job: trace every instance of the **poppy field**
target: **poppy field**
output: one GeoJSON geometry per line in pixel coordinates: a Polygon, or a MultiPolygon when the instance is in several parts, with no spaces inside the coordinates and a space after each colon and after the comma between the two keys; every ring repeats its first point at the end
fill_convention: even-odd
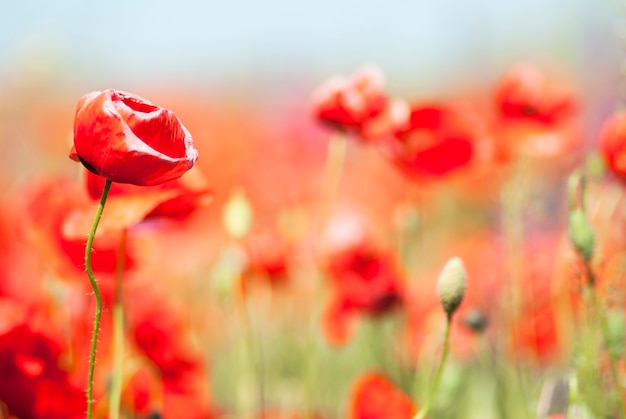
{"type": "Polygon", "coordinates": [[[520,57],[511,60],[494,76],[473,77],[454,72],[463,87],[420,96],[393,79],[395,72],[373,62],[330,70],[276,93],[257,87],[245,95],[181,83],[130,83],[132,90],[77,81],[76,86],[56,84],[35,72],[0,80],[0,419],[367,419],[626,418],[626,117],[623,75],[596,85],[563,64],[520,57]]]}

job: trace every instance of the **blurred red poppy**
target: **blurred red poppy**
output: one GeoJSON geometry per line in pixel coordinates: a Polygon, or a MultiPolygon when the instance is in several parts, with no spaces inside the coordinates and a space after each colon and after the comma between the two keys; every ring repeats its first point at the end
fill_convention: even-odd
{"type": "Polygon", "coordinates": [[[374,372],[370,372],[362,375],[358,378],[353,386],[349,403],[348,412],[348,419],[409,419],[413,417],[416,411],[416,408],[409,397],[398,388],[382,374],[374,372]]]}
{"type": "Polygon", "coordinates": [[[355,314],[363,314],[373,316],[381,315],[389,311],[402,302],[403,294],[403,284],[398,270],[390,257],[375,249],[366,243],[357,243],[331,256],[327,268],[333,295],[326,309],[323,319],[323,324],[325,333],[330,342],[336,344],[344,344],[350,336],[351,329],[350,324],[355,314]]]}
{"type": "Polygon", "coordinates": [[[471,122],[459,109],[442,104],[434,103],[432,104],[416,104],[412,105],[405,122],[396,126],[392,133],[384,138],[382,143],[384,150],[399,169],[412,178],[421,179],[443,176],[462,168],[470,163],[474,150],[473,145],[475,138],[471,122]]]}
{"type": "MultiPolygon", "coordinates": [[[[103,217],[99,226],[99,234],[118,233],[148,220],[163,219],[182,221],[192,214],[195,210],[210,203],[213,198],[213,193],[207,186],[206,181],[201,173],[192,168],[186,176],[151,187],[141,187],[133,185],[114,183],[111,187],[107,201],[107,217],[103,217]]],[[[92,205],[73,208],[65,214],[64,220],[63,231],[68,238],[83,238],[85,231],[89,231],[93,216],[93,202],[92,205]]],[[[105,179],[86,170],[87,190],[92,199],[99,199],[104,186],[105,179]]]]}
{"type": "Polygon", "coordinates": [[[499,157],[504,160],[520,154],[540,158],[562,157],[566,153],[579,150],[581,138],[574,116],[577,107],[576,98],[569,89],[547,78],[537,67],[529,64],[522,64],[512,68],[502,79],[496,88],[494,98],[496,111],[495,132],[499,157]]]}
{"type": "Polygon", "coordinates": [[[502,118],[530,120],[547,124],[552,124],[572,113],[576,106],[574,99],[568,91],[549,82],[538,68],[529,64],[519,64],[506,73],[497,87],[495,95],[496,105],[502,118]]]}
{"type": "MultiPolygon", "coordinates": [[[[0,404],[6,405],[10,414],[20,418],[45,419],[77,419],[83,417],[86,405],[83,391],[71,383],[67,372],[62,367],[62,338],[51,335],[49,325],[46,333],[34,329],[30,323],[34,320],[25,314],[22,319],[13,324],[0,324],[0,404]]],[[[4,307],[8,302],[0,301],[0,306],[4,307]]]]}
{"type": "Polygon", "coordinates": [[[72,159],[82,162],[89,170],[114,182],[145,186],[156,185],[178,178],[193,166],[198,156],[198,152],[194,147],[192,137],[176,116],[169,110],[161,108],[142,98],[130,93],[110,89],[100,92],[93,92],[84,96],[79,100],[76,111],[74,125],[74,146],[69,154],[72,159]]]}
{"type": "MultiPolygon", "coordinates": [[[[84,261],[85,243],[84,235],[89,228],[73,232],[71,221],[72,214],[76,212],[88,212],[93,217],[93,203],[81,187],[76,183],[62,179],[51,179],[40,182],[33,182],[29,188],[24,189],[22,196],[24,217],[20,219],[23,233],[40,254],[47,268],[55,274],[65,278],[84,278],[84,261]]],[[[94,271],[100,273],[114,273],[117,259],[116,254],[119,242],[119,234],[112,230],[102,229],[95,244],[92,261],[94,271]]],[[[130,244],[126,249],[124,267],[129,270],[136,266],[135,255],[130,244]]]]}
{"type": "Polygon", "coordinates": [[[336,129],[352,130],[358,132],[368,122],[383,112],[386,108],[388,101],[384,89],[384,78],[380,70],[374,67],[364,67],[350,78],[334,77],[330,79],[318,88],[313,97],[313,114],[317,120],[336,129]]]}
{"type": "Polygon", "coordinates": [[[206,366],[199,352],[190,349],[188,327],[183,318],[183,313],[175,310],[163,301],[144,290],[130,298],[135,304],[129,314],[129,326],[133,341],[133,345],[138,355],[148,361],[149,368],[140,370],[131,380],[125,392],[126,403],[136,412],[146,414],[152,411],[160,412],[166,417],[173,417],[189,419],[205,419],[214,417],[215,408],[210,399],[209,383],[206,376],[206,366]]]}
{"type": "Polygon", "coordinates": [[[618,112],[607,119],[602,126],[599,137],[599,149],[609,169],[620,179],[626,180],[626,112],[618,112]]]}
{"type": "Polygon", "coordinates": [[[266,283],[273,287],[279,287],[287,285],[289,277],[289,255],[293,250],[287,240],[281,236],[278,232],[271,230],[263,233],[250,235],[247,239],[246,245],[247,257],[247,266],[241,278],[244,282],[241,289],[245,292],[252,281],[257,281],[261,283],[266,283]]]}
{"type": "MultiPolygon", "coordinates": [[[[558,297],[553,290],[553,279],[555,268],[555,255],[558,248],[558,235],[551,234],[540,237],[535,237],[528,243],[525,251],[524,264],[521,274],[523,276],[521,281],[519,314],[510,330],[512,350],[526,361],[539,366],[544,366],[559,360],[567,353],[569,344],[563,335],[563,329],[559,330],[558,317],[558,297]]],[[[572,322],[574,318],[570,318],[566,321],[572,322]]]]}

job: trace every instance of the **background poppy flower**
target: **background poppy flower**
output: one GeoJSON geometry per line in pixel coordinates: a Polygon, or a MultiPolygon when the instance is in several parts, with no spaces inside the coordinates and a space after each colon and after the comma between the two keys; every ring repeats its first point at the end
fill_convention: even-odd
{"type": "Polygon", "coordinates": [[[502,118],[531,120],[547,124],[551,124],[572,113],[576,105],[574,99],[570,93],[556,85],[549,83],[542,72],[535,66],[528,64],[519,64],[511,69],[503,78],[497,87],[495,95],[498,110],[502,118]]]}
{"type": "Polygon", "coordinates": [[[404,290],[401,276],[392,259],[387,255],[374,249],[367,243],[356,243],[332,256],[327,268],[333,291],[333,296],[326,309],[323,319],[324,332],[331,343],[338,344],[346,343],[352,332],[351,321],[357,313],[373,316],[381,315],[391,310],[402,302],[404,290]]]}
{"type": "Polygon", "coordinates": [[[314,93],[313,102],[313,115],[321,122],[338,129],[349,129],[359,131],[365,123],[382,113],[386,108],[388,100],[384,91],[384,78],[380,70],[374,67],[365,67],[354,74],[351,78],[333,77],[326,82],[314,93]]]}
{"type": "MultiPolygon", "coordinates": [[[[77,231],[73,228],[75,213],[93,213],[93,204],[79,184],[61,178],[34,182],[25,189],[20,198],[21,202],[20,209],[24,215],[19,221],[20,231],[40,256],[47,269],[60,277],[82,279],[84,275],[84,254],[85,250],[84,235],[85,229],[77,231]]],[[[115,272],[120,229],[109,229],[100,231],[92,259],[93,270],[99,274],[115,272]]],[[[135,246],[129,245],[125,253],[124,265],[126,270],[132,270],[138,262],[136,253],[131,249],[135,246]]]]}
{"type": "Polygon", "coordinates": [[[353,386],[348,415],[348,419],[411,419],[417,410],[408,396],[400,390],[382,374],[374,372],[370,372],[362,375],[358,378],[353,386]]]}
{"type": "Polygon", "coordinates": [[[412,178],[424,178],[442,176],[457,170],[469,164],[472,158],[474,149],[475,134],[472,130],[470,122],[463,113],[452,107],[440,104],[417,104],[412,105],[406,121],[395,128],[393,132],[384,139],[384,149],[394,163],[405,173],[412,178]]]}
{"type": "Polygon", "coordinates": [[[599,137],[599,149],[607,165],[614,174],[622,180],[626,179],[626,112],[619,112],[608,118],[604,123],[601,129],[599,137]]]}
{"type": "MultiPolygon", "coordinates": [[[[20,418],[47,419],[76,418],[84,417],[85,403],[83,391],[72,384],[67,371],[62,368],[62,336],[50,334],[50,324],[38,325],[43,329],[47,329],[45,333],[34,328],[31,324],[39,322],[43,318],[25,314],[19,321],[10,325],[2,323],[0,333],[0,390],[0,404],[5,403],[10,413],[20,418]]],[[[2,299],[0,306],[11,304],[2,299]]]]}
{"type": "Polygon", "coordinates": [[[82,97],[77,104],[74,125],[74,146],[71,151],[70,158],[83,163],[89,170],[114,182],[146,186],[156,185],[178,178],[193,166],[198,156],[191,135],[176,116],[169,110],[161,108],[138,96],[117,90],[110,89],[100,92],[92,92],[82,97]]]}

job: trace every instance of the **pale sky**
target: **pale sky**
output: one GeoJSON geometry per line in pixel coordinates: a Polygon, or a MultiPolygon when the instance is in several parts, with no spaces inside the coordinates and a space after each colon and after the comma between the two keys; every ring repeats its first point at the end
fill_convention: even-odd
{"type": "Polygon", "coordinates": [[[71,79],[96,79],[105,82],[126,79],[165,78],[245,81],[264,80],[273,81],[299,74],[314,78],[324,74],[350,71],[363,64],[376,63],[400,79],[409,78],[416,71],[430,75],[432,82],[455,78],[460,71],[499,73],[511,61],[519,59],[553,60],[575,68],[592,56],[610,54],[615,47],[614,27],[615,13],[608,0],[320,0],[313,1],[267,0],[181,1],[145,0],[73,1],[25,0],[6,3],[0,34],[0,75],[16,70],[29,61],[46,61],[71,79]]]}

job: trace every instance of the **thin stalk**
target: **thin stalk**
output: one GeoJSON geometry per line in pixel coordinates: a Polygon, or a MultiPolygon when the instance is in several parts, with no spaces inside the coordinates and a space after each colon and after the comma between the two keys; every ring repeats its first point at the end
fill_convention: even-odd
{"type": "Polygon", "coordinates": [[[438,389],[441,378],[443,369],[449,353],[449,338],[451,326],[452,314],[447,314],[442,356],[432,385],[427,399],[420,411],[415,415],[413,419],[424,419],[429,412],[438,389]]]}
{"type": "Polygon", "coordinates": [[[101,218],[108,194],[112,182],[107,179],[105,183],[103,191],[86,245],[85,256],[85,261],[86,271],[96,299],[96,306],[94,318],[94,324],[91,341],[91,346],[89,362],[87,401],[87,419],[92,419],[93,413],[93,382],[95,366],[97,343],[102,311],[102,298],[96,281],[93,272],[91,262],[91,256],[93,243],[99,222],[101,218]]]}
{"type": "Polygon", "coordinates": [[[598,295],[594,286],[595,280],[595,275],[587,262],[586,267],[588,275],[588,285],[591,301],[592,316],[599,321],[603,346],[605,346],[609,357],[609,364],[611,375],[615,388],[617,396],[617,407],[619,414],[618,418],[626,418],[626,409],[622,395],[622,386],[617,366],[618,358],[610,344],[610,329],[607,318],[601,307],[598,295]]]}
{"type": "Polygon", "coordinates": [[[111,386],[109,400],[109,413],[111,419],[119,419],[120,415],[121,397],[122,393],[125,333],[124,332],[124,315],[123,292],[122,280],[123,280],[127,232],[125,228],[121,233],[120,242],[117,249],[116,260],[115,291],[115,297],[113,311],[113,368],[111,386]]]}

